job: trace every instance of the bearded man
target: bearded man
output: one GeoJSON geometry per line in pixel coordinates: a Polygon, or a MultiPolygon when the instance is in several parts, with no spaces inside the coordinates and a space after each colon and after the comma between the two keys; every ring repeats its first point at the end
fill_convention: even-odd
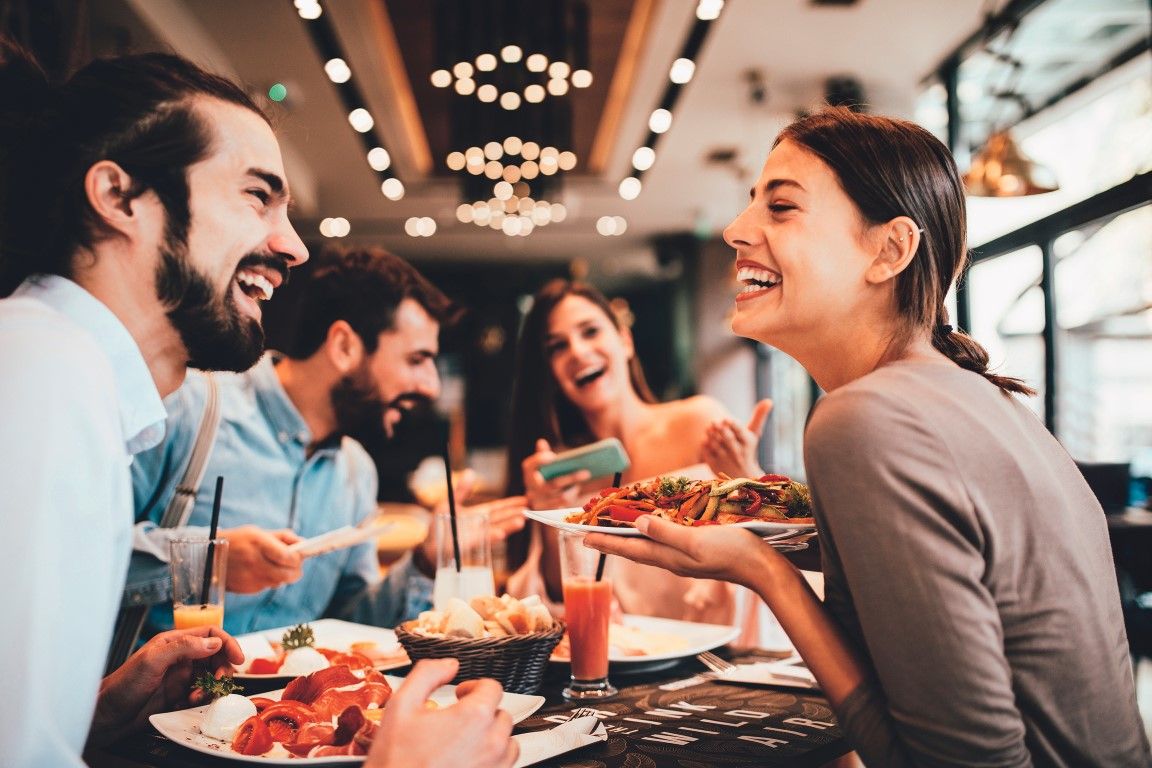
{"type": "MultiPolygon", "coordinates": [[[[407,408],[434,400],[441,389],[436,367],[439,326],[453,315],[452,303],[408,263],[379,249],[327,253],[302,289],[293,342],[283,354],[269,353],[250,371],[236,375],[214,374],[221,422],[187,526],[209,525],[215,477],[225,477],[219,533],[230,541],[224,629],[236,634],[306,622],[325,616],[348,615],[352,601],[380,580],[373,541],[305,559],[289,547],[304,538],[362,522],[376,514],[377,474],[368,453],[347,433],[371,424],[390,433],[407,408]]],[[[165,443],[138,456],[132,467],[137,518],[137,548],[165,560],[167,538],[188,533],[186,528],[156,528],[180,480],[205,409],[209,380],[206,374],[191,372],[184,386],[164,402],[169,414],[165,443]]],[[[383,589],[374,589],[375,621],[390,626],[428,606],[432,583],[407,557],[392,568],[383,589]]],[[[151,614],[148,632],[170,625],[171,610],[159,605],[151,614]]]]}

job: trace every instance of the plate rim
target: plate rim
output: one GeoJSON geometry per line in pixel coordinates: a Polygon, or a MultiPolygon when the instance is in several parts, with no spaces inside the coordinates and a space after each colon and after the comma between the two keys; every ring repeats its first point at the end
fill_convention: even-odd
{"type": "MultiPolygon", "coordinates": [[[[268,765],[317,765],[337,763],[363,763],[365,756],[331,756],[311,758],[287,757],[267,757],[260,755],[242,755],[232,752],[230,744],[211,738],[191,729],[192,725],[182,722],[189,718],[202,716],[209,705],[202,705],[198,707],[152,714],[148,718],[153,728],[174,744],[206,755],[242,762],[253,762],[268,765]],[[207,740],[212,746],[198,743],[199,740],[207,740]]],[[[500,708],[511,713],[514,723],[522,722],[540,709],[546,702],[546,698],[540,695],[504,692],[500,708]],[[505,708],[506,703],[523,700],[522,706],[515,711],[505,708]]],[[[436,688],[432,696],[453,694],[457,686],[450,684],[436,688]]],[[[405,678],[393,675],[384,675],[395,691],[405,678]]],[[[254,695],[279,700],[284,688],[254,695]]]]}
{"type": "MultiPolygon", "coordinates": [[[[622,536],[644,536],[641,532],[633,527],[594,526],[567,522],[558,516],[571,514],[583,508],[577,507],[542,510],[523,509],[523,513],[526,517],[546,525],[563,530],[591,533],[591,532],[622,536]]],[[[807,531],[815,529],[815,523],[792,523],[763,520],[726,524],[735,527],[744,528],[756,533],[781,532],[786,530],[807,531]]]]}
{"type": "MultiPolygon", "coordinates": [[[[661,654],[638,656],[629,656],[617,658],[609,657],[609,663],[624,665],[643,665],[681,659],[728,644],[738,637],[741,631],[740,626],[697,622],[636,614],[625,614],[621,617],[627,622],[636,621],[643,623],[648,621],[716,628],[722,640],[713,644],[709,639],[707,647],[700,645],[661,654]]],[[[567,664],[571,661],[567,659],[557,659],[550,655],[549,661],[553,663],[567,664]]]]}
{"type": "MultiPolygon", "coordinates": [[[[375,632],[391,633],[399,650],[404,655],[393,661],[381,662],[373,667],[379,671],[383,672],[408,666],[411,662],[395,634],[395,629],[386,627],[381,627],[333,618],[326,617],[305,623],[315,627],[319,625],[327,626],[338,625],[353,628],[361,628],[375,632]]],[[[236,670],[232,676],[236,679],[258,681],[291,680],[299,675],[275,673],[267,674],[253,674],[236,670]]],[[[238,639],[253,636],[266,636],[270,633],[282,633],[296,625],[257,630],[234,636],[238,639]]]]}

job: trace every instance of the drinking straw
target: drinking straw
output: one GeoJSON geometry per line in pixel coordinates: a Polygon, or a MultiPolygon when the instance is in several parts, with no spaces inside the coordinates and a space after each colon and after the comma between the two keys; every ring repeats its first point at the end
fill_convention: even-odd
{"type": "Polygon", "coordinates": [[[458,536],[456,510],[450,458],[450,421],[445,423],[445,436],[443,444],[443,458],[445,467],[451,536],[455,561],[455,567],[458,574],[461,570],[461,554],[458,536]]]}
{"type": "Polygon", "coordinates": [[[212,576],[214,553],[214,541],[217,536],[218,523],[222,497],[223,477],[219,475],[216,480],[215,493],[211,516],[209,538],[202,587],[202,608],[206,606],[208,602],[210,585],[212,576]]]}
{"type": "MultiPolygon", "coordinates": [[[[606,564],[606,553],[600,553],[595,576],[595,581],[600,582],[602,579],[606,564]]],[[[619,488],[622,478],[622,472],[615,472],[613,479],[612,487],[619,488]]]]}

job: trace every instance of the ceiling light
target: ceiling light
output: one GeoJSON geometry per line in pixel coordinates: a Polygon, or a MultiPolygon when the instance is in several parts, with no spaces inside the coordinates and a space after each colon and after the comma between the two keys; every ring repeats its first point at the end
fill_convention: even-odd
{"type": "Polygon", "coordinates": [[[574,87],[579,88],[587,88],[593,83],[593,75],[589,70],[583,69],[577,69],[571,73],[571,82],[574,87]]]}
{"type": "Polygon", "coordinates": [[[550,208],[544,201],[540,201],[533,209],[530,215],[531,219],[536,226],[546,226],[550,221],[550,208]]]}
{"type": "Polygon", "coordinates": [[[453,66],[452,73],[458,78],[463,79],[467,79],[472,77],[474,73],[474,69],[471,63],[466,61],[460,61],[453,66]]]}
{"type": "Polygon", "coordinates": [[[596,223],[596,228],[598,233],[604,236],[610,236],[615,234],[615,223],[613,217],[607,216],[601,216],[596,223]]]}
{"type": "Polygon", "coordinates": [[[451,85],[453,78],[451,73],[445,69],[438,69],[433,71],[430,77],[430,80],[434,87],[445,88],[451,85]]]}
{"type": "Polygon", "coordinates": [[[520,236],[528,236],[534,230],[534,224],[530,217],[524,216],[520,217],[521,225],[520,236]]]}
{"type": "Polygon", "coordinates": [[[357,108],[348,114],[348,119],[351,125],[357,132],[364,133],[372,129],[374,125],[374,121],[370,113],[365,108],[357,108]]]}
{"type": "Polygon", "coordinates": [[[1007,131],[1000,131],[990,136],[985,145],[973,158],[969,170],[963,178],[968,194],[975,196],[1002,197],[1026,196],[1056,191],[1059,187],[1051,170],[1035,162],[1023,154],[1007,131]]]}
{"type": "Polygon", "coordinates": [[[524,162],[520,165],[521,175],[523,179],[530,180],[535,179],[539,173],[539,166],[535,161],[529,160],[524,162]]]}
{"type": "Polygon", "coordinates": [[[477,96],[480,101],[484,103],[492,103],[498,98],[499,92],[496,86],[490,83],[486,83],[477,89],[477,96]]]}
{"type": "Polygon", "coordinates": [[[522,49],[516,45],[506,45],[501,50],[501,58],[508,63],[515,63],[520,61],[523,55],[522,49]]]}
{"type": "Polygon", "coordinates": [[[551,78],[556,79],[560,79],[567,78],[571,71],[571,67],[565,61],[554,61],[548,67],[548,73],[551,78]]]}
{"type": "Polygon", "coordinates": [[[495,141],[491,141],[484,145],[484,156],[490,160],[499,160],[503,154],[503,147],[501,143],[495,141]]]}
{"type": "Polygon", "coordinates": [[[493,160],[487,163],[484,167],[484,174],[490,179],[495,180],[501,178],[503,169],[502,164],[497,161],[493,160]]]}
{"type": "Polygon", "coordinates": [[[614,234],[618,236],[623,234],[627,228],[627,221],[622,217],[617,216],[613,217],[614,225],[614,234]]]}
{"type": "Polygon", "coordinates": [[[527,69],[532,72],[544,72],[548,66],[548,57],[539,53],[535,53],[527,57],[526,64],[527,69]]]}
{"type": "Polygon", "coordinates": [[[521,168],[517,165],[505,165],[502,176],[504,180],[510,183],[514,183],[519,181],[522,175],[521,168]]]}
{"type": "Polygon", "coordinates": [[[405,193],[405,188],[401,181],[393,177],[385,180],[381,186],[382,193],[390,200],[395,201],[402,199],[405,193]]]}
{"type": "Polygon", "coordinates": [[[512,236],[520,234],[522,223],[519,216],[511,216],[504,218],[501,227],[505,234],[512,236]]]}
{"type": "Polygon", "coordinates": [[[476,84],[474,80],[470,78],[456,80],[455,86],[455,90],[459,95],[466,96],[471,95],[476,89],[476,84]]]}
{"type": "Polygon", "coordinates": [[[430,237],[436,232],[437,226],[435,220],[430,217],[421,217],[417,223],[417,230],[419,235],[423,237],[430,237]]]}
{"type": "Polygon", "coordinates": [[[505,152],[511,155],[519,155],[521,151],[523,144],[522,140],[518,137],[512,136],[505,139],[503,143],[503,148],[505,152]]]}
{"type": "Polygon", "coordinates": [[[495,197],[499,200],[504,201],[510,199],[513,193],[513,189],[512,184],[506,181],[501,181],[494,185],[493,192],[495,197]]]}
{"type": "Polygon", "coordinates": [[[640,179],[631,175],[620,182],[619,189],[619,195],[626,200],[632,200],[639,196],[642,189],[642,185],[640,179]]]}
{"type": "Polygon", "coordinates": [[[678,84],[686,84],[692,79],[695,69],[695,64],[691,59],[683,58],[678,58],[672,64],[669,77],[672,82],[678,84]]]}
{"type": "Polygon", "coordinates": [[[540,155],[540,148],[538,144],[534,142],[526,142],[522,145],[521,152],[521,156],[526,160],[536,160],[540,155]]]}
{"type": "Polygon", "coordinates": [[[672,115],[670,111],[666,109],[660,108],[653,111],[651,115],[648,123],[650,130],[654,133],[660,134],[664,133],[670,128],[672,121],[672,115]]]}
{"type": "Polygon", "coordinates": [[[324,218],[319,225],[319,231],[322,236],[327,237],[333,237],[332,222],[332,218],[324,218]]]}
{"type": "Polygon", "coordinates": [[[417,228],[419,219],[416,217],[409,217],[405,222],[404,228],[406,233],[407,234],[412,237],[420,236],[417,228]]]}
{"type": "Polygon", "coordinates": [[[567,80],[554,78],[549,80],[547,87],[548,92],[554,96],[562,96],[566,94],[569,88],[567,80]]]}
{"type": "Polygon", "coordinates": [[[390,154],[382,147],[376,147],[368,152],[367,159],[370,166],[377,171],[385,171],[390,165],[391,161],[390,154]]]}
{"type": "Polygon", "coordinates": [[[524,91],[524,96],[525,100],[531,103],[539,103],[543,101],[546,95],[546,91],[543,85],[535,84],[531,84],[526,87],[524,91]]]}
{"type": "Polygon", "coordinates": [[[550,207],[550,214],[551,212],[550,220],[556,223],[560,223],[564,221],[567,215],[566,207],[561,203],[553,203],[550,207]]]}
{"type": "Polygon", "coordinates": [[[476,67],[479,71],[487,72],[494,71],[498,63],[497,58],[493,53],[483,53],[476,57],[475,63],[476,67]]]}
{"type": "Polygon", "coordinates": [[[558,163],[561,170],[568,171],[572,170],[575,166],[577,162],[577,158],[574,152],[568,151],[560,152],[558,163]]]}
{"type": "Polygon", "coordinates": [[[466,161],[464,154],[458,151],[450,152],[446,159],[446,163],[449,168],[454,171],[460,171],[465,167],[466,161]]]}
{"type": "Polygon", "coordinates": [[[699,0],[696,11],[697,18],[703,21],[711,21],[717,19],[724,6],[724,0],[699,0]]]}
{"type": "Polygon", "coordinates": [[[350,232],[350,223],[346,218],[340,217],[336,217],[331,220],[331,225],[332,237],[346,237],[350,232]]]}
{"type": "Polygon", "coordinates": [[[330,80],[335,83],[346,83],[351,77],[351,70],[345,61],[340,58],[334,58],[327,61],[324,65],[324,69],[330,80]]]}
{"type": "Polygon", "coordinates": [[[517,109],[521,104],[521,98],[519,94],[513,91],[504,92],[500,97],[500,104],[504,109],[509,111],[517,109]]]}
{"type": "Polygon", "coordinates": [[[632,164],[635,169],[642,172],[648,170],[654,164],[655,158],[655,151],[650,147],[646,146],[642,146],[633,153],[632,164]]]}
{"type": "Polygon", "coordinates": [[[462,223],[471,223],[474,219],[475,210],[471,204],[463,203],[457,207],[456,214],[458,220],[462,223]]]}
{"type": "Polygon", "coordinates": [[[306,20],[314,20],[322,15],[322,10],[319,4],[316,0],[294,0],[294,4],[300,17],[306,20]]]}

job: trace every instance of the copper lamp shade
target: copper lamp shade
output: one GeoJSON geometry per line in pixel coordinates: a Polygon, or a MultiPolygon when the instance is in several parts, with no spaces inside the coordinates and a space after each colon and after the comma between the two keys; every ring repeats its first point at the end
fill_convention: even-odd
{"type": "Polygon", "coordinates": [[[1049,169],[1034,162],[1022,153],[1007,131],[1001,131],[991,135],[982,150],[974,156],[969,171],[965,174],[964,181],[969,194],[974,196],[995,197],[1010,197],[1040,194],[1055,191],[1059,188],[1053,173],[1049,169]]]}

